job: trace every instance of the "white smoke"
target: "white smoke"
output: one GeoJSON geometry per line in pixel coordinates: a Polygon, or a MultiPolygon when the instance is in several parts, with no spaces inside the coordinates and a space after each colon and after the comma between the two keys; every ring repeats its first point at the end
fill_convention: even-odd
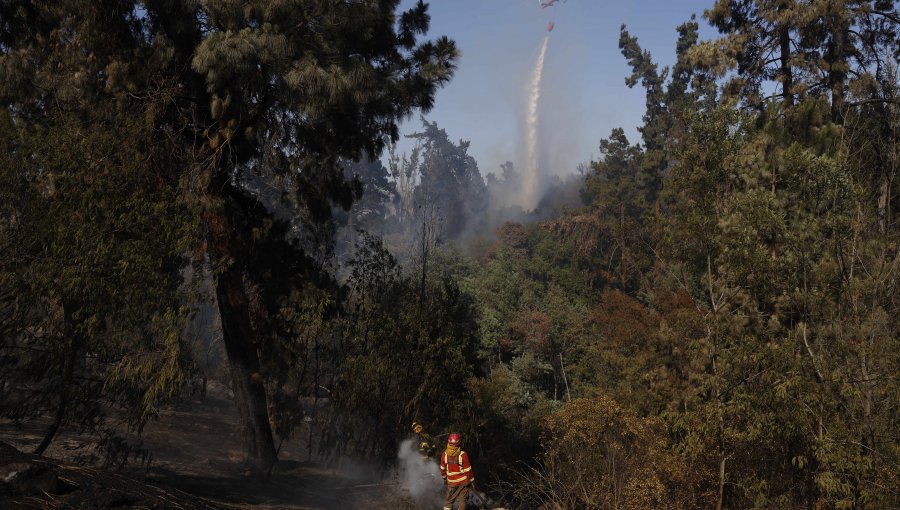
{"type": "Polygon", "coordinates": [[[435,460],[423,457],[416,447],[414,439],[407,439],[401,443],[398,453],[399,464],[398,469],[398,475],[400,486],[409,493],[414,501],[420,506],[432,508],[440,507],[443,502],[442,492],[443,484],[440,474],[439,467],[435,460]]]}
{"type": "Polygon", "coordinates": [[[538,158],[538,109],[541,91],[541,85],[544,62],[549,40],[549,33],[544,40],[531,79],[526,122],[527,136],[526,145],[527,157],[526,166],[523,178],[520,205],[527,210],[532,210],[537,205],[539,163],[538,158]]]}

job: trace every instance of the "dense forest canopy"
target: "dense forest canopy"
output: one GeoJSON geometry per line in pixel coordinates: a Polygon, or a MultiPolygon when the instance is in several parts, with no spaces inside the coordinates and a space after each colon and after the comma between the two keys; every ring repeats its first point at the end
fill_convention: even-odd
{"type": "Polygon", "coordinates": [[[137,431],[163,407],[208,377],[228,379],[240,415],[246,468],[265,475],[277,458],[276,440],[305,441],[323,458],[350,456],[390,464],[414,420],[434,432],[462,432],[482,480],[503,480],[494,489],[521,508],[834,508],[900,508],[900,258],[897,214],[900,117],[900,13],[891,1],[715,1],[703,15],[721,37],[701,41],[695,17],[676,27],[675,65],[662,69],[627,26],[620,29],[619,49],[631,72],[624,84],[644,90],[647,105],[636,141],[617,128],[599,143],[600,156],[571,178],[554,182],[533,212],[517,209],[507,195],[522,179],[511,163],[483,175],[464,140],[457,141],[424,116],[409,153],[397,154],[398,121],[432,107],[436,90],[450,80],[459,56],[450,38],[425,39],[430,17],[423,1],[400,13],[398,1],[11,1],[0,4],[0,333],[0,416],[18,422],[50,417],[40,454],[63,426],[90,431],[111,456],[121,455],[123,426],[137,431]],[[222,338],[199,337],[191,324],[202,307],[215,308],[222,338]],[[199,364],[196,346],[219,342],[225,363],[199,364]]]}

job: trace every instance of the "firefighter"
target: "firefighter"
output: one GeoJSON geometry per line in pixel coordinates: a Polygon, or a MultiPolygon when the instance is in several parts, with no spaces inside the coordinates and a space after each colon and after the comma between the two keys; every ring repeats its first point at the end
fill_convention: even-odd
{"type": "Polygon", "coordinates": [[[458,510],[465,510],[467,497],[474,485],[474,474],[467,454],[461,448],[461,441],[459,433],[451,433],[448,437],[448,444],[441,456],[440,465],[440,472],[447,485],[447,490],[445,499],[444,510],[452,510],[453,502],[458,502],[458,510]]]}
{"type": "Polygon", "coordinates": [[[430,435],[425,432],[422,425],[416,422],[413,422],[412,427],[412,432],[416,434],[418,442],[417,446],[420,453],[423,457],[430,458],[434,457],[436,448],[430,435]]]}

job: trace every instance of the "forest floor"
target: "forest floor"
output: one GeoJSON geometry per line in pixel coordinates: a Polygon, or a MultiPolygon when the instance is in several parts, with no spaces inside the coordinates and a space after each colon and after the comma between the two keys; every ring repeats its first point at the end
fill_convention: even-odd
{"type": "Polygon", "coordinates": [[[42,457],[26,454],[37,446],[48,423],[33,422],[19,427],[8,421],[0,421],[0,508],[162,508],[211,509],[215,508],[319,510],[344,509],[411,509],[416,507],[390,478],[359,466],[334,468],[310,459],[309,451],[297,441],[284,444],[279,453],[279,460],[268,479],[261,481],[245,475],[240,468],[241,452],[236,411],[224,387],[212,383],[205,398],[161,409],[158,419],[147,424],[140,437],[140,448],[150,454],[117,470],[96,468],[96,457],[76,430],[62,430],[42,457]]]}

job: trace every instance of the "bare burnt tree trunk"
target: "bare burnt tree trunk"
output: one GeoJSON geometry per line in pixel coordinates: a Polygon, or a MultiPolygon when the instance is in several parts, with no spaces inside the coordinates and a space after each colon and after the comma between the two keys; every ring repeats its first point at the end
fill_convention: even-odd
{"type": "Polygon", "coordinates": [[[427,266],[429,258],[431,254],[438,242],[438,232],[440,227],[439,223],[440,219],[434,198],[430,191],[426,191],[423,195],[423,202],[419,207],[421,214],[421,226],[419,244],[417,248],[420,265],[419,312],[423,310],[426,293],[426,287],[428,271],[427,266]]]}

